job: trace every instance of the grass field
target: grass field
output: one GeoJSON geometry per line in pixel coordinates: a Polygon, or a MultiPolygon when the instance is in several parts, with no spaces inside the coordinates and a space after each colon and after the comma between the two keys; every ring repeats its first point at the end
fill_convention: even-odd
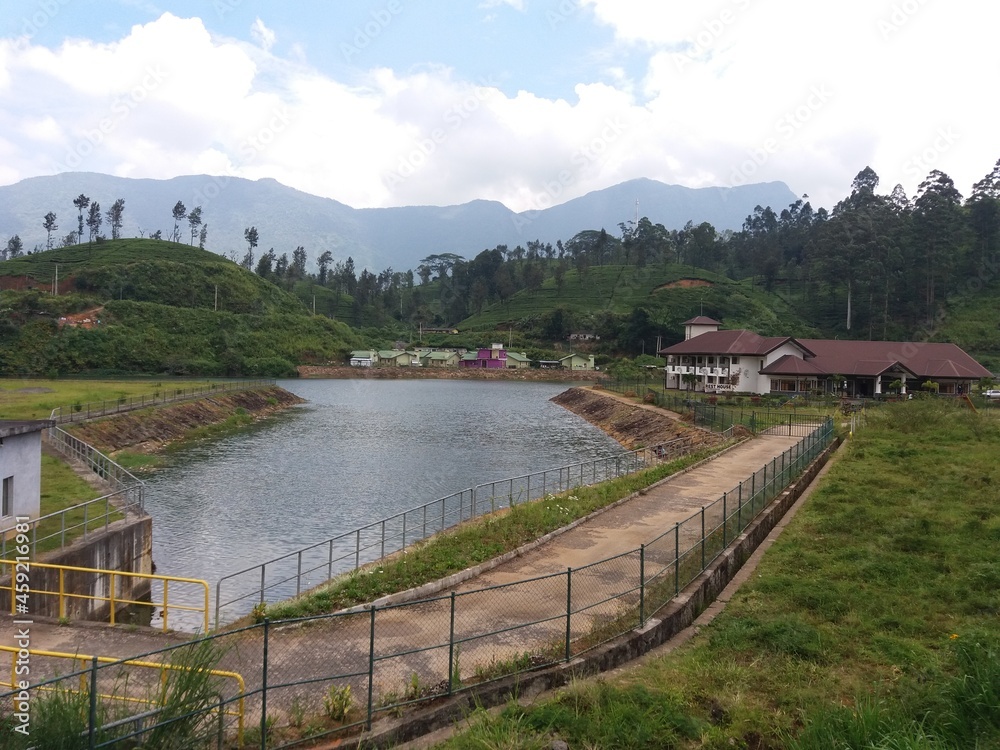
{"type": "Polygon", "coordinates": [[[84,380],[25,378],[0,378],[0,419],[47,419],[55,408],[62,407],[65,413],[69,413],[76,404],[114,404],[124,397],[161,395],[165,390],[205,388],[210,386],[212,381],[200,379],[192,380],[173,380],[160,377],[146,379],[122,380],[84,380]]]}
{"type": "Polygon", "coordinates": [[[480,712],[470,716],[463,733],[443,745],[448,748],[544,748],[556,737],[575,747],[656,748],[816,748],[924,748],[1000,748],[1000,462],[995,461],[1000,428],[996,419],[932,399],[893,404],[869,416],[869,425],[853,437],[818,488],[721,615],[674,654],[653,657],[615,677],[579,683],[553,697],[522,706],[513,703],[497,716],[480,712]]]}

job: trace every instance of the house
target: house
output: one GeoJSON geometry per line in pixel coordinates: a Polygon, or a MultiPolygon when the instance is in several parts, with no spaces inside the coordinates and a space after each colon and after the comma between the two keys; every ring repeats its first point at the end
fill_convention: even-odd
{"type": "Polygon", "coordinates": [[[572,332],[568,337],[570,341],[589,341],[600,340],[600,336],[592,332],[586,331],[582,331],[580,332],[572,332]]]}
{"type": "Polygon", "coordinates": [[[37,519],[40,515],[41,438],[42,431],[55,425],[54,420],[41,420],[19,421],[0,420],[0,482],[2,486],[0,497],[0,533],[13,529],[18,522],[37,519]]]}
{"type": "Polygon", "coordinates": [[[596,370],[594,355],[589,355],[585,356],[579,354],[573,353],[559,359],[560,368],[574,370],[596,370]]]}
{"type": "Polygon", "coordinates": [[[460,362],[461,366],[469,368],[498,369],[506,369],[508,353],[504,348],[502,344],[494,343],[488,348],[481,348],[473,355],[470,353],[465,355],[460,362]]]}
{"type": "Polygon", "coordinates": [[[686,340],[660,350],[659,355],[666,357],[665,387],[713,392],[738,391],[758,394],[832,392],[861,397],[882,396],[897,380],[900,393],[919,388],[927,380],[938,383],[940,393],[968,393],[973,383],[992,374],[955,344],[945,343],[864,341],[805,339],[784,336],[764,337],[747,330],[720,330],[720,322],[703,315],[684,322],[686,340]]]}
{"type": "Polygon", "coordinates": [[[411,357],[405,350],[381,350],[377,352],[378,362],[378,366],[395,367],[402,367],[411,365],[411,357]]]}
{"type": "Polygon", "coordinates": [[[351,367],[371,367],[377,362],[378,356],[377,352],[369,350],[358,350],[351,353],[349,362],[351,367]]]}
{"type": "Polygon", "coordinates": [[[519,353],[511,351],[507,351],[506,368],[509,369],[528,369],[531,365],[531,360],[527,357],[525,353],[519,353]]]}
{"type": "Polygon", "coordinates": [[[423,354],[420,358],[420,364],[425,367],[450,367],[457,366],[460,360],[460,356],[458,352],[454,351],[431,351],[423,354]]]}

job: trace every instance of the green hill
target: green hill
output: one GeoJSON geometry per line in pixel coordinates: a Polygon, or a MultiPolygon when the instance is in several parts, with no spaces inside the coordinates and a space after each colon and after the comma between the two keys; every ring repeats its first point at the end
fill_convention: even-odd
{"type": "Polygon", "coordinates": [[[297,364],[341,361],[347,351],[360,345],[357,335],[346,325],[310,313],[298,298],[224,258],[190,246],[160,241],[131,239],[62,248],[0,262],[0,370],[1,374],[141,373],[284,376],[293,375],[297,364]],[[58,273],[59,295],[51,294],[58,273]]]}
{"type": "Polygon", "coordinates": [[[782,299],[744,282],[738,282],[702,269],[672,264],[638,268],[634,266],[598,266],[588,269],[582,278],[577,270],[568,270],[561,289],[551,277],[537,289],[518,292],[505,303],[496,303],[461,322],[458,327],[463,331],[504,330],[511,326],[556,332],[551,325],[553,315],[559,314],[565,321],[562,328],[593,331],[601,335],[612,334],[639,310],[643,310],[649,326],[662,336],[664,345],[683,338],[683,321],[699,314],[709,315],[721,320],[726,328],[746,328],[768,335],[814,336],[817,332],[799,317],[782,299]]]}

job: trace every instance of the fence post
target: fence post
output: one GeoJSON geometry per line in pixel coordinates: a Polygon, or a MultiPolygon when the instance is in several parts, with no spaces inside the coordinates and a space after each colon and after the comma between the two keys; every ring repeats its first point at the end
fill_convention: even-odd
{"type": "Polygon", "coordinates": [[[454,658],[454,645],[455,623],[456,601],[456,593],[452,590],[450,600],[450,616],[449,639],[448,674],[447,676],[448,690],[448,696],[452,695],[454,686],[453,682],[454,658]]]}
{"type": "Polygon", "coordinates": [[[740,481],[738,488],[738,530],[741,534],[743,529],[742,520],[742,499],[743,481],[740,481]]]}
{"type": "Polygon", "coordinates": [[[94,655],[92,658],[90,680],[89,710],[88,731],[88,742],[90,750],[96,749],[96,732],[98,720],[97,711],[97,680],[98,656],[94,655]]]}
{"type": "Polygon", "coordinates": [[[728,492],[724,492],[723,499],[723,512],[722,516],[723,522],[722,526],[723,534],[723,548],[727,548],[727,527],[728,523],[727,510],[727,498],[728,492]]]}
{"type": "Polygon", "coordinates": [[[705,506],[701,506],[701,570],[704,572],[706,560],[706,550],[705,515],[705,506]]]}
{"type": "Polygon", "coordinates": [[[375,627],[376,609],[373,604],[370,609],[370,641],[369,650],[368,683],[367,710],[366,728],[370,731],[372,724],[373,708],[373,704],[375,648],[375,627]]]}
{"type": "Polygon", "coordinates": [[[765,463],[763,467],[763,476],[762,487],[763,491],[762,506],[767,503],[767,464],[765,463]]]}
{"type": "Polygon", "coordinates": [[[679,523],[675,523],[675,595],[679,593],[679,523]]]}
{"type": "Polygon", "coordinates": [[[572,602],[571,597],[572,589],[571,585],[572,571],[572,567],[567,567],[567,589],[566,612],[565,645],[565,659],[568,663],[571,657],[571,624],[572,602]]]}
{"type": "Polygon", "coordinates": [[[260,738],[260,743],[261,750],[266,750],[267,736],[267,701],[268,679],[268,657],[269,635],[269,618],[265,617],[263,623],[263,627],[262,668],[261,699],[260,738]]]}
{"type": "Polygon", "coordinates": [[[644,592],[645,544],[640,546],[640,586],[639,615],[639,624],[640,628],[643,627],[645,619],[644,606],[644,592]]]}

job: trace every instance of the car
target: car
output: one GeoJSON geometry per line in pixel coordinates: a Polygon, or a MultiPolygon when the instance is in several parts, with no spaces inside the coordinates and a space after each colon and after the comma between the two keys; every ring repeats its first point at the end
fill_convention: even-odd
{"type": "Polygon", "coordinates": [[[1000,389],[988,389],[990,390],[983,391],[982,394],[985,398],[990,399],[1000,399],[1000,389]]]}

